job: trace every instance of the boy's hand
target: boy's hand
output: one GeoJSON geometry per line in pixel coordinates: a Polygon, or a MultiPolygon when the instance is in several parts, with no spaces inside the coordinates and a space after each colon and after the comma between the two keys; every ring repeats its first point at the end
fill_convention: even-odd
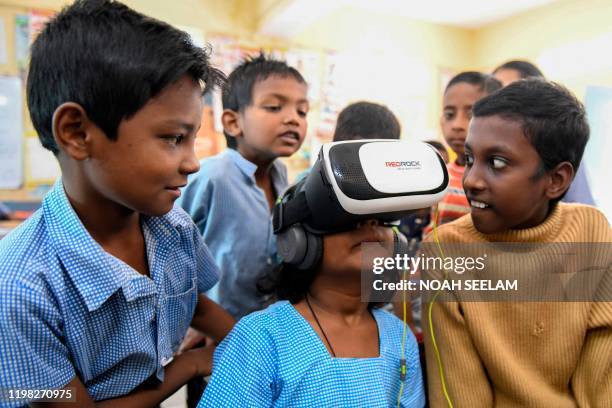
{"type": "Polygon", "coordinates": [[[201,343],[208,344],[212,343],[212,341],[209,342],[206,338],[205,334],[193,328],[189,327],[185,336],[182,342],[177,351],[177,355],[178,355],[188,350],[192,349],[201,343]]]}
{"type": "Polygon", "coordinates": [[[212,372],[212,368],[213,356],[216,346],[213,344],[208,344],[210,345],[189,350],[184,353],[185,356],[189,356],[190,361],[195,365],[196,375],[200,377],[209,376],[212,372]]]}

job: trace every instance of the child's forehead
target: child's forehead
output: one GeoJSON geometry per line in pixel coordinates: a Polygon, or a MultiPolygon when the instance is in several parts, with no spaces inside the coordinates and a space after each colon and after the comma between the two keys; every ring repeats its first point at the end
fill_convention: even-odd
{"type": "Polygon", "coordinates": [[[253,83],[252,94],[253,99],[261,97],[272,96],[281,96],[283,97],[294,96],[302,97],[301,99],[306,100],[307,90],[307,86],[305,83],[290,75],[283,75],[273,74],[263,78],[259,78],[253,83]]]}
{"type": "Polygon", "coordinates": [[[485,93],[481,86],[476,84],[472,84],[465,82],[460,82],[449,87],[443,95],[443,101],[445,106],[450,105],[472,104],[483,97],[485,93]]]}
{"type": "Polygon", "coordinates": [[[491,115],[493,116],[477,117],[472,118],[466,140],[466,148],[474,150],[492,151],[496,151],[520,154],[525,154],[528,150],[529,152],[536,151],[534,147],[526,136],[524,132],[522,124],[519,120],[504,118],[498,115],[491,115]]]}

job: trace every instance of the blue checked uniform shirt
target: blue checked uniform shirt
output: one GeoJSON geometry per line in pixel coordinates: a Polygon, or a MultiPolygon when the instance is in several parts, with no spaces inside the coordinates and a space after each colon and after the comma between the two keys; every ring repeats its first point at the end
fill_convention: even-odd
{"type": "MultiPolygon", "coordinates": [[[[403,323],[393,315],[380,309],[373,309],[373,315],[378,326],[380,350],[378,358],[333,358],[310,325],[288,301],[280,301],[266,309],[243,318],[215,351],[212,377],[197,408],[234,407],[350,407],[385,408],[397,406],[397,400],[400,390],[400,368],[402,329],[403,323]]],[[[411,332],[407,327],[406,349],[407,373],[401,398],[401,407],[424,407],[425,399],[417,343],[411,332]]]]}
{"type": "MultiPolygon", "coordinates": [[[[177,202],[192,218],[196,224],[221,271],[219,283],[208,295],[218,302],[232,315],[238,319],[249,313],[263,308],[265,302],[257,290],[257,283],[261,277],[270,273],[279,264],[270,208],[263,190],[257,186],[254,176],[257,166],[243,157],[236,150],[228,149],[216,156],[202,160],[200,171],[190,176],[188,185],[183,189],[181,196],[177,202]]],[[[275,160],[270,171],[272,182],[278,196],[288,187],[286,167],[279,160],[275,160]]]]}
{"type": "MultiPolygon", "coordinates": [[[[181,209],[174,209],[163,217],[141,217],[151,278],[142,275],[126,264],[106,252],[91,237],[70,205],[60,180],[44,199],[41,209],[0,242],[0,388],[7,389],[23,388],[44,389],[63,387],[77,375],[95,401],[127,394],[150,377],[163,380],[163,366],[170,362],[190,323],[196,306],[198,293],[206,291],[216,283],[218,275],[216,266],[193,223],[181,209]]],[[[20,406],[26,402],[3,399],[0,406],[20,406]]]]}

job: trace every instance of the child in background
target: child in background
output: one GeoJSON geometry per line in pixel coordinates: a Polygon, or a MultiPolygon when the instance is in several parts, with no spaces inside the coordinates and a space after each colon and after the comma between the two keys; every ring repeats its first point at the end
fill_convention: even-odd
{"type": "MultiPolygon", "coordinates": [[[[438,302],[432,305],[432,320],[439,356],[434,349],[431,333],[425,323],[430,403],[434,407],[447,405],[441,381],[444,377],[449,398],[456,407],[576,406],[591,407],[612,407],[612,303],[608,301],[558,302],[509,302],[471,302],[460,299],[456,302],[438,302]],[[443,373],[438,370],[438,356],[443,366],[443,373]]],[[[442,249],[445,244],[534,243],[612,243],[612,231],[604,215],[593,207],[559,202],[567,190],[579,164],[590,133],[584,108],[567,90],[558,85],[540,80],[526,80],[516,82],[478,102],[473,108],[473,116],[465,146],[465,170],[463,185],[471,207],[471,214],[441,227],[438,234],[442,249]]],[[[526,248],[517,255],[520,259],[531,255],[526,248]]],[[[522,265],[518,262],[512,271],[520,272],[522,265]]],[[[486,273],[490,277],[496,271],[489,269],[486,273]]],[[[549,265],[556,260],[546,259],[549,265]]]]}
{"type": "Polygon", "coordinates": [[[544,78],[543,74],[539,68],[530,62],[522,60],[511,60],[499,66],[494,70],[492,75],[499,81],[500,81],[503,87],[521,79],[532,78],[544,78]]]}
{"type": "Polygon", "coordinates": [[[333,142],[340,141],[366,139],[399,139],[401,134],[401,127],[399,122],[395,115],[386,106],[370,102],[361,101],[348,105],[339,113],[333,137],[333,142]]]}
{"type": "MultiPolygon", "coordinates": [[[[361,101],[347,105],[338,115],[333,137],[333,142],[340,141],[368,139],[400,139],[401,127],[395,115],[386,106],[371,102],[361,101]]],[[[309,173],[311,169],[307,169],[297,175],[296,180],[299,181],[306,177],[309,173]]]]}
{"type": "Polygon", "coordinates": [[[271,210],[277,196],[285,190],[288,184],[286,167],[277,158],[292,156],[300,147],[306,134],[309,105],[307,99],[307,85],[299,72],[280,61],[269,59],[262,54],[245,61],[231,73],[223,90],[223,110],[222,118],[228,149],[217,155],[202,161],[200,171],[191,177],[178,202],[194,220],[221,270],[220,280],[214,297],[237,319],[264,306],[264,300],[255,286],[259,279],[272,271],[278,263],[275,239],[271,222],[271,210]]]}
{"type": "MultiPolygon", "coordinates": [[[[533,64],[527,61],[519,60],[513,60],[505,63],[496,68],[493,72],[494,77],[500,81],[504,87],[520,79],[533,78],[540,78],[544,79],[543,73],[533,64]]],[[[589,184],[585,168],[585,162],[578,169],[568,191],[561,201],[568,202],[573,202],[591,205],[595,205],[589,184]]]]}
{"type": "MultiPolygon", "coordinates": [[[[401,407],[423,407],[425,403],[417,346],[413,334],[407,329],[405,355],[408,370],[404,381],[400,377],[400,361],[402,354],[402,322],[391,314],[362,301],[361,288],[362,242],[381,243],[388,247],[394,243],[393,231],[387,226],[379,225],[376,220],[370,220],[347,232],[317,235],[319,249],[312,248],[309,242],[308,251],[319,254],[310,266],[300,269],[292,264],[283,264],[272,277],[267,288],[274,293],[279,301],[265,309],[243,318],[215,353],[214,373],[201,401],[199,407],[358,407],[396,407],[400,396],[401,407]]],[[[286,193],[284,200],[290,200],[301,191],[301,182],[286,193]]]]}
{"type": "MultiPolygon", "coordinates": [[[[423,231],[430,223],[433,210],[430,208],[425,208],[414,212],[414,213],[402,219],[400,224],[399,229],[406,237],[408,241],[410,252],[415,252],[423,237],[423,231]]],[[[435,148],[445,162],[448,166],[449,158],[448,152],[441,142],[433,140],[423,141],[435,148]]]]}
{"type": "MultiPolygon", "coordinates": [[[[115,1],[83,0],[65,8],[45,26],[32,45],[27,85],[28,109],[43,146],[56,155],[63,175],[43,200],[42,208],[0,242],[0,390],[48,390],[64,388],[71,401],[56,399],[47,406],[107,406],[154,407],[193,377],[210,374],[213,347],[174,355],[190,323],[219,342],[232,327],[234,319],[202,294],[216,283],[218,271],[193,222],[183,211],[172,207],[188,177],[200,167],[194,153],[194,143],[202,112],[202,81],[210,88],[223,76],[209,66],[206,52],[192,44],[187,33],[140,14],[115,1]]],[[[24,406],[32,397],[8,400],[10,393],[2,392],[1,406],[24,406]]]]}
{"type": "MultiPolygon", "coordinates": [[[[471,116],[472,107],[481,98],[501,88],[501,83],[491,76],[479,72],[469,71],[460,73],[451,79],[445,89],[443,99],[443,111],[440,123],[443,136],[447,144],[457,156],[456,160],[448,165],[449,179],[449,189],[443,200],[438,203],[438,209],[437,224],[440,225],[452,221],[470,212],[461,183],[465,167],[464,154],[464,145],[471,116]]],[[[432,223],[424,229],[425,235],[432,231],[432,223]]],[[[432,212],[432,220],[435,213],[432,212]]]]}

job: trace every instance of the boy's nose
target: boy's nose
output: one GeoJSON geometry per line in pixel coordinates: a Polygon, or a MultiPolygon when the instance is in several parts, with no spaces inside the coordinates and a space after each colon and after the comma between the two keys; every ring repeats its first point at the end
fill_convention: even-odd
{"type": "Polygon", "coordinates": [[[465,131],[469,122],[469,121],[464,118],[457,117],[452,123],[452,126],[453,130],[458,131],[465,131]]]}
{"type": "Polygon", "coordinates": [[[453,130],[457,130],[464,131],[467,129],[470,119],[468,115],[467,115],[463,112],[458,112],[452,122],[452,126],[453,130]]]}
{"type": "Polygon", "coordinates": [[[183,160],[181,161],[180,170],[181,173],[186,175],[194,173],[198,171],[200,167],[200,163],[195,154],[195,150],[192,147],[187,149],[188,150],[183,160]]]}
{"type": "Polygon", "coordinates": [[[299,118],[298,113],[293,110],[289,109],[284,118],[284,123],[286,124],[299,125],[299,118]]]}
{"type": "Polygon", "coordinates": [[[466,167],[463,178],[463,187],[466,192],[471,191],[479,191],[485,189],[486,184],[482,176],[481,171],[479,167],[473,165],[470,167],[466,167]]]}

